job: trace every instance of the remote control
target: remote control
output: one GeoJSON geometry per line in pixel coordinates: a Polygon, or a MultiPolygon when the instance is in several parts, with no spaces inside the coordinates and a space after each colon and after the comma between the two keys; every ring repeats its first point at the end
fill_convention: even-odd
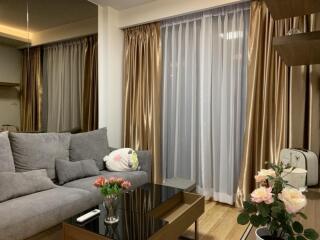
{"type": "Polygon", "coordinates": [[[95,209],[81,216],[76,219],[77,221],[78,222],[80,223],[84,222],[89,219],[92,218],[92,217],[97,215],[100,214],[101,211],[99,209],[95,209]]]}

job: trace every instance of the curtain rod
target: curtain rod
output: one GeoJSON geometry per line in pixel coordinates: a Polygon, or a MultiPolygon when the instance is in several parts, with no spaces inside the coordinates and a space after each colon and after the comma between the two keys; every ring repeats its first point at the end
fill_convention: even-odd
{"type": "Polygon", "coordinates": [[[122,27],[119,29],[124,30],[133,27],[134,27],[151,23],[158,22],[163,22],[168,21],[179,18],[185,16],[194,14],[198,14],[216,9],[224,8],[229,6],[236,5],[243,3],[248,3],[252,0],[239,0],[232,3],[220,4],[222,5],[206,8],[206,9],[190,11],[190,12],[183,13],[172,16],[165,17],[157,19],[135,24],[122,27]]]}
{"type": "Polygon", "coordinates": [[[206,17],[220,16],[224,14],[227,14],[235,12],[245,11],[250,9],[249,2],[250,4],[250,0],[246,0],[244,1],[238,1],[237,3],[227,4],[223,6],[215,7],[210,9],[199,11],[194,13],[186,14],[177,17],[169,18],[167,19],[162,21],[161,28],[167,27],[168,26],[172,26],[178,24],[185,23],[187,22],[200,20],[201,18],[206,17]],[[245,5],[245,7],[240,8],[242,7],[240,6],[245,5]],[[235,10],[230,8],[235,7],[235,10]]]}
{"type": "MultiPolygon", "coordinates": [[[[80,36],[67,38],[65,39],[54,41],[45,43],[32,45],[30,46],[31,48],[34,47],[40,46],[47,47],[51,45],[57,44],[70,41],[74,41],[79,40],[83,38],[91,36],[96,36],[94,35],[98,36],[98,33],[94,33],[90,34],[87,34],[80,36]]],[[[21,49],[22,50],[26,48],[26,46],[23,46],[18,49],[21,49]]]]}

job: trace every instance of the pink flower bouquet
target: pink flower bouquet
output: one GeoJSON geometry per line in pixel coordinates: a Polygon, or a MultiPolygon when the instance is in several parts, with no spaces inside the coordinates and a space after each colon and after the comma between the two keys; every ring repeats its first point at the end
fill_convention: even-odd
{"type": "Polygon", "coordinates": [[[111,177],[108,179],[102,176],[100,176],[95,180],[94,185],[95,186],[100,189],[100,192],[105,196],[111,196],[111,195],[115,196],[120,195],[123,191],[127,190],[132,186],[130,181],[124,180],[123,178],[111,177]]]}
{"type": "Polygon", "coordinates": [[[261,169],[255,177],[256,182],[260,186],[252,192],[250,200],[244,202],[244,208],[237,218],[237,223],[244,225],[250,222],[254,227],[266,227],[270,235],[267,239],[309,239],[311,240],[318,239],[319,235],[314,229],[304,229],[303,225],[298,221],[293,219],[298,215],[305,219],[308,217],[300,211],[306,206],[307,202],[306,198],[301,191],[288,184],[288,182],[283,179],[285,169],[289,169],[289,174],[295,169],[290,166],[280,163],[277,165],[272,165],[270,169],[261,169]]]}

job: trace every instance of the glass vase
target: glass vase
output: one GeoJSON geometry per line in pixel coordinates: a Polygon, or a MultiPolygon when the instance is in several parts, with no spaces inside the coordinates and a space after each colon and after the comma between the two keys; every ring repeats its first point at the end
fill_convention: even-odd
{"type": "Polygon", "coordinates": [[[110,225],[113,224],[117,223],[119,220],[118,209],[119,201],[120,197],[117,195],[107,195],[109,196],[105,196],[103,204],[106,210],[106,214],[105,223],[110,225]]]}

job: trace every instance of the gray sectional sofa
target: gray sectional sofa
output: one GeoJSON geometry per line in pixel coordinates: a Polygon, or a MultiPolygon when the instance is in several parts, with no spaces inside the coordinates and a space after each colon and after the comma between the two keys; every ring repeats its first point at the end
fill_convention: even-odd
{"type": "MultiPolygon", "coordinates": [[[[50,133],[36,134],[14,133],[0,133],[0,190],[5,189],[0,194],[0,199],[10,198],[0,202],[0,240],[40,239],[42,240],[57,239],[62,239],[62,232],[61,225],[62,221],[74,215],[97,205],[102,202],[102,197],[98,190],[92,185],[97,176],[92,176],[73,180],[68,182],[63,185],[58,185],[55,163],[56,159],[62,159],[75,162],[80,160],[91,159],[95,160],[99,170],[98,174],[106,177],[115,176],[120,176],[131,181],[134,187],[142,185],[150,181],[151,155],[149,151],[137,151],[140,166],[139,171],[125,172],[110,172],[103,168],[102,158],[111,151],[108,145],[106,129],[100,129],[92,132],[73,135],[66,133],[50,133]],[[33,193],[25,194],[26,190],[30,185],[27,181],[23,181],[12,189],[14,184],[13,178],[18,174],[33,171],[39,171],[36,169],[45,169],[48,176],[54,184],[49,189],[39,191],[33,186],[33,193]],[[5,194],[7,188],[12,190],[5,194]]],[[[43,176],[36,176],[36,179],[43,179],[43,176]]]]}

